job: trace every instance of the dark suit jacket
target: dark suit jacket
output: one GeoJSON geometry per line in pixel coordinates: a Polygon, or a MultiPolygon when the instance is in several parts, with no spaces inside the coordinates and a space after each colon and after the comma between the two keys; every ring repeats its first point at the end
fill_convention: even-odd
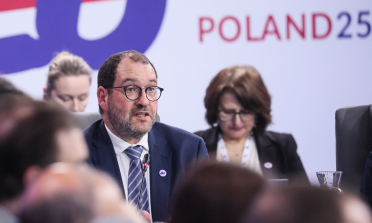
{"type": "MultiPolygon", "coordinates": [[[[296,151],[297,147],[295,140],[291,134],[284,134],[268,131],[266,131],[262,136],[254,137],[255,139],[257,149],[262,171],[265,178],[286,178],[290,180],[296,177],[302,178],[307,183],[309,183],[307,176],[299,156],[296,151]],[[266,167],[270,165],[265,165],[265,163],[272,163],[271,169],[266,167]]],[[[215,153],[217,149],[218,137],[220,130],[217,126],[204,131],[195,132],[195,134],[203,138],[206,144],[207,149],[210,154],[215,153]]]]}
{"type": "MultiPolygon", "coordinates": [[[[208,154],[204,143],[201,138],[183,130],[160,123],[156,122],[148,134],[148,138],[150,157],[150,180],[151,212],[153,221],[165,221],[168,213],[169,199],[173,196],[172,192],[176,180],[185,175],[185,166],[195,164],[198,159],[208,159],[208,154]],[[159,170],[165,170],[167,173],[164,178],[159,175],[159,170]]],[[[112,143],[105,127],[102,119],[95,122],[89,127],[84,132],[90,152],[88,163],[97,168],[111,175],[119,184],[124,194],[124,189],[117,160],[112,143]]]]}

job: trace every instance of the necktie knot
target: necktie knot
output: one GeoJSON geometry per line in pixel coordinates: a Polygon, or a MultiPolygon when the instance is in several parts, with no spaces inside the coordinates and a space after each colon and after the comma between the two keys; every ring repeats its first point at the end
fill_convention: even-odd
{"type": "Polygon", "coordinates": [[[134,147],[130,147],[124,150],[124,152],[130,159],[131,160],[135,160],[140,159],[143,149],[143,146],[138,145],[134,147]]]}

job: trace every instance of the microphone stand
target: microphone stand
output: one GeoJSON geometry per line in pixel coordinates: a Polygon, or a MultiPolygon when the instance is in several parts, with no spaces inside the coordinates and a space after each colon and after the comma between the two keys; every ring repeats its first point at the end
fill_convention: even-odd
{"type": "Polygon", "coordinates": [[[149,166],[150,156],[149,154],[145,154],[144,157],[142,164],[142,177],[140,191],[137,204],[138,209],[140,209],[140,202],[142,198],[142,190],[145,177],[145,174],[149,166]]]}

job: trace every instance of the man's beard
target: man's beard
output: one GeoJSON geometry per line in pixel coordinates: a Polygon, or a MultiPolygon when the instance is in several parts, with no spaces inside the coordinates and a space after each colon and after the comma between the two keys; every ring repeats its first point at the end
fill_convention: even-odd
{"type": "Polygon", "coordinates": [[[135,108],[132,109],[129,113],[130,114],[127,114],[113,104],[109,96],[108,103],[108,108],[107,115],[111,125],[118,136],[123,139],[130,139],[134,138],[135,139],[139,139],[148,132],[149,132],[155,122],[156,117],[148,107],[139,106],[135,108]],[[151,122],[148,128],[149,129],[141,130],[134,125],[131,120],[134,115],[140,111],[144,111],[148,112],[151,119],[151,122]],[[128,115],[128,117],[124,116],[128,115]]]}

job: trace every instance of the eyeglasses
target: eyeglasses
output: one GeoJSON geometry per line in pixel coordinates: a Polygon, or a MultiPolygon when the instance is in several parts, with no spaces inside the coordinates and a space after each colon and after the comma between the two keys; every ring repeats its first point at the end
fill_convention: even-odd
{"type": "Polygon", "coordinates": [[[247,110],[242,110],[238,112],[234,111],[236,110],[220,109],[219,112],[219,116],[222,121],[228,121],[234,119],[236,115],[240,115],[241,120],[244,121],[249,121],[253,119],[255,113],[251,111],[247,110]]]}
{"type": "Polygon", "coordinates": [[[145,91],[146,96],[149,101],[157,101],[160,97],[163,90],[164,92],[164,89],[157,86],[151,86],[146,88],[142,88],[140,87],[136,85],[127,85],[129,86],[116,87],[112,87],[108,89],[119,88],[120,88],[124,89],[124,93],[125,95],[128,99],[133,101],[136,100],[141,97],[142,91],[142,89],[145,91]]]}

